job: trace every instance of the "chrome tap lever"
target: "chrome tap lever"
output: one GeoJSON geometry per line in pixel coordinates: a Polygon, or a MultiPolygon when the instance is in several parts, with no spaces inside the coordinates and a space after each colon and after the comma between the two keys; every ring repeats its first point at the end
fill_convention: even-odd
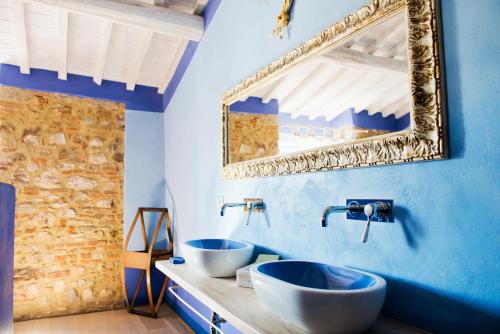
{"type": "Polygon", "coordinates": [[[368,236],[371,220],[372,222],[372,217],[378,219],[378,221],[387,221],[392,214],[392,209],[391,205],[385,203],[377,202],[375,203],[366,204],[363,211],[367,218],[367,221],[362,236],[362,243],[366,243],[368,236]]]}
{"type": "Polygon", "coordinates": [[[364,229],[361,240],[362,240],[363,243],[366,243],[367,240],[372,216],[373,216],[375,210],[373,205],[372,204],[368,204],[364,206],[364,213],[367,217],[367,222],[364,229]]]}
{"type": "Polygon", "coordinates": [[[246,223],[245,225],[248,226],[250,221],[250,217],[252,212],[253,206],[251,202],[247,202],[246,211],[247,209],[248,213],[246,223]]]}

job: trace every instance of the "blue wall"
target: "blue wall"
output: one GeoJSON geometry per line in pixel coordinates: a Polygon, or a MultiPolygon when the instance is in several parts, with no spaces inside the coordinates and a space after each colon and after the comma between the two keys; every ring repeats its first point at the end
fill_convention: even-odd
{"type": "Polygon", "coordinates": [[[14,252],[14,223],[15,201],[15,188],[9,184],[0,183],[0,333],[5,333],[7,334],[12,332],[13,306],[13,274],[14,252]]]}
{"type": "Polygon", "coordinates": [[[199,237],[230,237],[248,241],[290,257],[315,260],[377,272],[390,283],[384,313],[431,330],[450,333],[488,333],[500,328],[500,221],[496,205],[500,200],[500,146],[498,134],[500,95],[498,80],[500,76],[499,2],[495,0],[468,1],[464,0],[442,1],[443,22],[451,148],[451,160],[442,161],[234,181],[222,181],[220,177],[220,96],[228,89],[246,77],[365,3],[361,0],[315,1],[297,0],[289,38],[280,41],[270,37],[281,3],[277,1],[247,1],[227,0],[222,2],[166,111],[165,120],[166,148],[166,178],[170,195],[175,199],[178,241],[199,237]],[[326,205],[343,203],[348,198],[393,198],[397,206],[396,224],[373,224],[367,244],[360,243],[363,222],[347,221],[342,215],[332,216],[328,228],[321,228],[318,216],[326,205]],[[254,216],[249,226],[244,225],[245,216],[238,210],[228,210],[226,217],[218,217],[215,205],[216,197],[222,193],[228,202],[250,196],[262,196],[267,204],[267,215],[254,216]]]}
{"type": "MultiPolygon", "coordinates": [[[[158,113],[147,113],[142,111],[126,110],[125,142],[125,220],[124,229],[125,237],[136,214],[138,207],[165,207],[164,154],[163,115],[158,113]]],[[[133,269],[128,269],[126,275],[126,285],[131,299],[141,271],[133,269]]],[[[144,246],[140,226],[136,224],[129,246],[129,250],[142,250],[144,246]]],[[[145,217],[148,236],[152,236],[158,216],[146,212],[145,217]]],[[[153,285],[159,294],[163,277],[155,268],[153,272],[153,285]]],[[[166,233],[163,225],[156,243],[166,248],[166,233]]],[[[143,288],[138,299],[139,304],[146,302],[147,295],[143,288]]],[[[146,285],[144,280],[143,287],[146,285]]]]}

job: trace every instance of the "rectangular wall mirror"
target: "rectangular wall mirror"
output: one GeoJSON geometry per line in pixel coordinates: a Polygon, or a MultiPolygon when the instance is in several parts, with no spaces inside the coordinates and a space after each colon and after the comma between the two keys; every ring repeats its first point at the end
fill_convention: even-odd
{"type": "Polygon", "coordinates": [[[303,172],[446,158],[445,121],[439,45],[439,17],[435,0],[379,1],[374,0],[244,81],[223,96],[223,177],[231,178],[279,175],[303,172]]]}

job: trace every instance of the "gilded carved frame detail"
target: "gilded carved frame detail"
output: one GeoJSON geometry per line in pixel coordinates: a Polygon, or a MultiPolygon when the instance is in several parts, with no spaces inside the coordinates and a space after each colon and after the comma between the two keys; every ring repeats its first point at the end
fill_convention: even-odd
{"type": "Polygon", "coordinates": [[[349,15],[259,71],[224,94],[222,98],[222,120],[223,124],[222,143],[222,176],[226,179],[271,176],[345,168],[351,168],[428,160],[445,159],[448,155],[444,83],[442,77],[443,66],[441,62],[439,15],[438,0],[371,0],[368,4],[349,15]],[[334,46],[370,27],[378,21],[396,14],[402,11],[406,11],[408,26],[408,57],[412,96],[411,129],[386,135],[362,139],[345,144],[337,144],[312,150],[230,164],[228,160],[228,144],[227,114],[229,105],[243,97],[252,89],[279,73],[310,57],[328,47],[334,46]]]}

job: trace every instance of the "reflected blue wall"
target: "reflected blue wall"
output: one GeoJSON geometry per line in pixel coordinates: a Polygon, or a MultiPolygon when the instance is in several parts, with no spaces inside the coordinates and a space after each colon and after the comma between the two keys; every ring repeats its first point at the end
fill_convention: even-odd
{"type": "Polygon", "coordinates": [[[230,112],[239,112],[257,114],[277,115],[279,112],[279,103],[277,99],[272,99],[267,103],[263,103],[261,98],[252,96],[250,96],[244,101],[237,101],[230,105],[230,112]]]}
{"type": "Polygon", "coordinates": [[[255,243],[288,257],[316,260],[375,272],[384,276],[390,283],[384,313],[425,328],[444,333],[491,333],[500,328],[500,254],[499,250],[500,222],[496,205],[500,200],[500,157],[498,133],[500,96],[498,80],[500,76],[499,2],[495,0],[468,1],[464,0],[442,1],[451,158],[450,160],[234,181],[221,181],[220,174],[220,98],[223,93],[245,78],[365,3],[361,0],[315,1],[297,0],[289,38],[282,40],[269,38],[281,5],[279,1],[248,1],[226,0],[221,5],[166,111],[166,178],[176,204],[178,241],[201,237],[230,237],[255,243]],[[347,198],[393,198],[397,206],[395,224],[373,224],[367,244],[359,242],[364,223],[348,221],[341,215],[331,216],[329,226],[322,229],[318,218],[324,206],[343,202],[347,198]],[[236,201],[249,196],[263,197],[267,206],[267,215],[255,215],[247,227],[241,210],[228,210],[226,217],[219,217],[215,205],[216,197],[222,193],[227,201],[236,201]]]}
{"type": "Polygon", "coordinates": [[[339,128],[345,126],[355,126],[377,130],[388,130],[392,132],[403,130],[409,127],[410,123],[410,112],[397,119],[394,114],[384,117],[381,112],[370,115],[367,110],[356,111],[354,108],[349,108],[342,112],[333,119],[327,121],[325,116],[312,118],[306,115],[299,115],[295,117],[290,113],[280,111],[278,99],[272,99],[267,103],[262,102],[261,98],[253,96],[249,96],[245,101],[237,101],[230,105],[230,112],[272,115],[279,115],[279,119],[280,125],[339,128]]]}

